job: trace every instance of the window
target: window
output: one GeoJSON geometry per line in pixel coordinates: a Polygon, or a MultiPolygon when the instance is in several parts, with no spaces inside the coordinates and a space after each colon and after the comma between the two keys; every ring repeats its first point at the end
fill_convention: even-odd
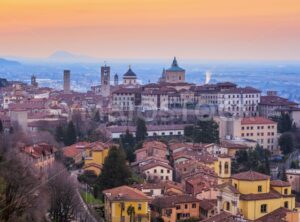
{"type": "Polygon", "coordinates": [[[285,201],[284,203],[284,207],[287,208],[289,207],[288,204],[289,206],[288,201],[285,201]]]}
{"type": "Polygon", "coordinates": [[[165,170],[161,169],[161,173],[164,173],[164,171],[165,170]]]}
{"type": "Polygon", "coordinates": [[[169,218],[170,217],[172,213],[172,209],[166,209],[166,214],[169,218]]]}
{"type": "Polygon", "coordinates": [[[284,189],[284,194],[287,195],[288,193],[288,189],[284,189]]]}
{"type": "Polygon", "coordinates": [[[262,186],[260,184],[258,187],[258,192],[262,192],[262,186]]]}
{"type": "Polygon", "coordinates": [[[185,209],[188,209],[188,204],[185,204],[185,209]]]}
{"type": "Polygon", "coordinates": [[[235,182],[234,186],[237,190],[237,184],[235,182]]]}
{"type": "Polygon", "coordinates": [[[157,171],[158,170],[154,169],[154,173],[157,173],[157,171]]]}
{"type": "Polygon", "coordinates": [[[194,202],[192,205],[192,208],[196,208],[196,204],[194,202]]]}
{"type": "Polygon", "coordinates": [[[224,166],[225,170],[225,174],[228,174],[229,172],[229,165],[227,161],[225,164],[225,168],[224,166]]]}
{"type": "Polygon", "coordinates": [[[180,205],[176,205],[176,209],[178,210],[182,208],[181,207],[180,205]]]}
{"type": "Polygon", "coordinates": [[[140,203],[138,203],[138,210],[141,210],[142,208],[142,204],[140,203]]]}
{"type": "Polygon", "coordinates": [[[262,204],[261,207],[261,213],[267,213],[267,205],[266,204],[262,204]]]}
{"type": "Polygon", "coordinates": [[[226,202],[226,210],[229,211],[230,211],[230,203],[228,202],[226,202]]]}

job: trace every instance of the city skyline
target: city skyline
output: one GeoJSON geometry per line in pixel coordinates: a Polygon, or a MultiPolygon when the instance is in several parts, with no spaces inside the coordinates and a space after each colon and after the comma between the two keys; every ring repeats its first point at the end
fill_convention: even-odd
{"type": "Polygon", "coordinates": [[[169,58],[175,55],[188,59],[247,60],[300,60],[300,45],[297,41],[300,37],[300,1],[292,0],[283,1],[279,0],[269,1],[241,1],[237,0],[221,1],[195,0],[179,1],[161,0],[144,1],[132,0],[128,1],[120,0],[85,1],[81,0],[68,1],[46,0],[42,2],[34,0],[21,1],[11,0],[5,0],[0,3],[0,28],[1,41],[0,48],[1,56],[46,57],[59,49],[98,58],[125,58],[132,59],[169,58]]]}

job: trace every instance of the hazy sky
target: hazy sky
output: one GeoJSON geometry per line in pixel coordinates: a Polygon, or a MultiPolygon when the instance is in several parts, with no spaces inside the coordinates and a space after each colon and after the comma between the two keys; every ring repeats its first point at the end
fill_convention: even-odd
{"type": "Polygon", "coordinates": [[[57,50],[64,50],[80,54],[84,54],[101,58],[169,58],[175,55],[181,58],[190,59],[300,59],[300,0],[0,0],[0,55],[12,55],[32,57],[45,57],[57,50]]]}

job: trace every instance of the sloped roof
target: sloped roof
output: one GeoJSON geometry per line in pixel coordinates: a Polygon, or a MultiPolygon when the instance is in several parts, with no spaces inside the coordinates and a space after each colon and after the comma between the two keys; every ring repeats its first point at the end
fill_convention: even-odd
{"type": "Polygon", "coordinates": [[[253,171],[250,170],[250,171],[243,172],[232,175],[233,180],[234,179],[241,180],[251,181],[268,180],[270,177],[267,175],[263,174],[253,171]]]}
{"type": "Polygon", "coordinates": [[[132,200],[141,201],[143,200],[148,201],[149,199],[144,193],[137,189],[127,186],[122,186],[114,188],[105,190],[103,192],[109,200],[114,201],[126,201],[132,200]]]}

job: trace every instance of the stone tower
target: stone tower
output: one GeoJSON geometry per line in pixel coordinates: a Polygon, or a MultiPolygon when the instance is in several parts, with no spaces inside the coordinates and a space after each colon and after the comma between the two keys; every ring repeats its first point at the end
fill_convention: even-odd
{"type": "Polygon", "coordinates": [[[31,78],[31,85],[35,87],[38,87],[38,84],[36,80],[36,76],[34,75],[32,75],[31,78]]]}
{"type": "Polygon", "coordinates": [[[105,65],[101,67],[101,95],[105,97],[108,97],[110,94],[110,67],[105,65]]]}
{"type": "Polygon", "coordinates": [[[64,80],[63,87],[64,93],[70,93],[70,77],[71,73],[70,70],[64,70],[64,80]]]}
{"type": "Polygon", "coordinates": [[[114,85],[117,86],[118,86],[118,76],[117,72],[114,76],[114,85]]]}

